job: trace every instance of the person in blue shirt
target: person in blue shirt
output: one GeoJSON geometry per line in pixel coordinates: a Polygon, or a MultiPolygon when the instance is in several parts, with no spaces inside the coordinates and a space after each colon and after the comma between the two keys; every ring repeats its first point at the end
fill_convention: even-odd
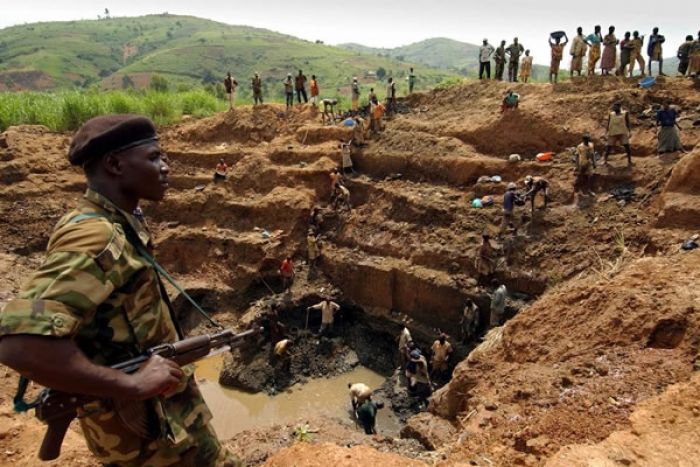
{"type": "Polygon", "coordinates": [[[588,76],[595,76],[595,68],[597,63],[601,57],[601,45],[603,38],[600,25],[596,25],[593,33],[588,35],[584,40],[590,45],[588,57],[588,76]]]}
{"type": "Polygon", "coordinates": [[[511,182],[507,186],[507,190],[503,198],[503,221],[501,227],[501,235],[505,232],[507,228],[511,228],[514,232],[517,229],[514,225],[513,213],[515,205],[515,201],[517,196],[516,190],[517,188],[516,184],[511,182]]]}
{"type": "Polygon", "coordinates": [[[668,102],[665,102],[661,110],[656,113],[656,124],[658,131],[657,135],[658,139],[657,150],[658,154],[669,152],[682,151],[683,149],[680,139],[680,128],[677,122],[677,113],[675,109],[671,108],[668,102]]]}

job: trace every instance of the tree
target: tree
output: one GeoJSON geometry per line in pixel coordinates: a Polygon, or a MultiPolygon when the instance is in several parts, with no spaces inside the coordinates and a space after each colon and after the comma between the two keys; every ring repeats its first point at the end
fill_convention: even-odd
{"type": "Polygon", "coordinates": [[[166,78],[157,74],[153,74],[150,81],[149,87],[153,90],[159,92],[167,92],[169,88],[169,84],[166,78]]]}
{"type": "Polygon", "coordinates": [[[133,81],[128,75],[129,74],[125,74],[122,78],[122,89],[130,89],[135,87],[135,83],[133,81]]]}
{"type": "Polygon", "coordinates": [[[386,71],[383,67],[379,67],[376,71],[376,75],[379,80],[383,80],[386,76],[387,72],[386,71]]]}
{"type": "Polygon", "coordinates": [[[105,8],[104,12],[105,18],[106,19],[110,19],[110,14],[108,8],[105,8]]]}

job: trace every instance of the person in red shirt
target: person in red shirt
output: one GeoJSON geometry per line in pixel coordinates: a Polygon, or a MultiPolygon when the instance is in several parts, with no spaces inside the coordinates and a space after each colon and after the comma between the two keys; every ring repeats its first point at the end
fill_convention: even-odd
{"type": "Polygon", "coordinates": [[[287,256],[283,261],[279,269],[279,273],[282,278],[283,286],[285,290],[290,287],[295,276],[294,265],[291,257],[287,256]]]}
{"type": "Polygon", "coordinates": [[[215,172],[214,175],[214,182],[216,183],[220,181],[225,181],[228,168],[228,167],[224,160],[220,159],[219,163],[216,166],[215,172]]]}
{"type": "Polygon", "coordinates": [[[317,104],[319,93],[319,88],[317,79],[315,75],[312,75],[312,79],[310,84],[311,104],[316,108],[317,104]]]}

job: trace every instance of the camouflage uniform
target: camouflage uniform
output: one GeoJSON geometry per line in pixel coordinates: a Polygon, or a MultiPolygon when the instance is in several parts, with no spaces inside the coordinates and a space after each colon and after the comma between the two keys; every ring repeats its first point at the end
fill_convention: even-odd
{"type": "MultiPolygon", "coordinates": [[[[111,365],[138,354],[155,345],[178,340],[180,336],[166,298],[162,295],[158,278],[152,266],[138,254],[128,239],[125,229],[133,231],[129,238],[137,237],[148,249],[152,248],[149,232],[144,224],[131,215],[122,211],[100,194],[88,189],[78,208],[62,218],[57,225],[49,241],[45,262],[24,287],[18,298],[8,303],[0,316],[0,335],[29,334],[72,339],[91,361],[99,365],[111,365]],[[75,218],[82,214],[100,217],[75,218]]],[[[190,365],[182,368],[185,374],[174,395],[150,399],[143,405],[156,416],[162,435],[155,440],[141,438],[126,427],[109,401],[94,402],[79,410],[79,418],[88,446],[94,455],[105,465],[134,466],[236,466],[241,465],[219,442],[209,423],[212,417],[193,379],[194,368],[190,365]]]]}

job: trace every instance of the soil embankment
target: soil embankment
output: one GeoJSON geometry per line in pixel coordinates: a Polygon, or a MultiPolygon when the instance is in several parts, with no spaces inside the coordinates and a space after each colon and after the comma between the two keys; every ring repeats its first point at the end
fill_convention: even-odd
{"type": "MultiPolygon", "coordinates": [[[[496,278],[510,290],[508,324],[490,333],[470,358],[462,359],[479,341],[461,346],[452,381],[435,395],[428,411],[408,420],[403,439],[360,434],[348,420],[316,418],[246,430],[228,443],[250,464],[284,465],[294,458],[296,465],[359,464],[413,465],[414,460],[449,465],[466,461],[476,465],[578,465],[588,456],[601,462],[674,464],[674,451],[697,459],[696,379],[692,372],[699,336],[698,252],[681,252],[678,245],[698,229],[697,197],[700,96],[689,81],[667,78],[650,90],[640,90],[630,81],[613,79],[574,80],[560,85],[518,84],[515,89],[523,98],[518,112],[501,116],[497,109],[507,83],[472,84],[413,96],[407,101],[412,111],[389,120],[384,134],[353,154],[357,175],[346,178],[353,210],[336,214],[330,207],[328,172],[339,164],[338,139],[347,136],[344,128],[324,127],[310,108],[296,108],[287,116],[279,106],[250,107],[161,129],[163,147],[170,154],[172,189],[162,204],[142,206],[157,241],[160,261],[222,322],[242,327],[261,318],[274,291],[291,334],[301,339],[288,374],[269,366],[269,343],[230,364],[222,377],[231,384],[273,392],[318,375],[342,373],[357,362],[390,374],[396,360],[393,338],[405,321],[424,350],[442,330],[456,343],[464,299],[473,298],[480,308],[480,331],[485,331],[491,287],[476,280],[475,259],[483,231],[497,232],[501,220],[500,199],[509,181],[521,185],[525,174],[544,176],[550,181],[551,202],[547,210],[517,209],[518,234],[493,242],[498,252],[496,278]],[[593,195],[573,192],[575,170],[569,150],[586,130],[602,152],[606,112],[616,100],[631,111],[635,168],[628,170],[622,154],[611,155],[611,166],[596,170],[593,195]],[[683,141],[690,153],[655,156],[655,134],[650,109],[668,99],[682,110],[683,141]],[[324,340],[307,333],[304,309],[326,293],[343,305],[336,337],[324,340]],[[313,207],[320,207],[322,260],[313,273],[305,264],[308,220],[313,207]],[[293,255],[299,267],[292,290],[282,295],[277,269],[284,256],[293,255]],[[221,157],[231,166],[225,183],[211,184],[213,169],[221,157]],[[296,442],[295,429],[308,422],[313,446],[296,442]],[[473,197],[494,196],[496,207],[473,209],[473,197]],[[552,163],[534,162],[536,152],[556,151],[552,163]],[[512,153],[521,154],[522,162],[507,162],[512,153]],[[242,368],[254,370],[255,378],[243,375],[242,368]],[[661,445],[673,438],[673,452],[661,445]],[[497,174],[501,182],[484,181],[497,174]]],[[[75,203],[85,186],[80,172],[68,166],[65,156],[70,137],[37,127],[15,127],[4,133],[0,141],[0,231],[4,247],[0,257],[0,301],[15,296],[23,278],[39,263],[54,222],[75,203]]],[[[35,466],[34,453],[43,427],[31,417],[10,413],[15,378],[10,372],[0,386],[0,462],[35,466]]],[[[93,465],[77,431],[70,431],[59,465],[93,465]]],[[[198,325],[183,297],[175,297],[175,306],[191,331],[198,325]]],[[[320,318],[314,314],[307,328],[316,331],[320,318]]],[[[385,393],[397,411],[402,402],[385,393]]]]}

